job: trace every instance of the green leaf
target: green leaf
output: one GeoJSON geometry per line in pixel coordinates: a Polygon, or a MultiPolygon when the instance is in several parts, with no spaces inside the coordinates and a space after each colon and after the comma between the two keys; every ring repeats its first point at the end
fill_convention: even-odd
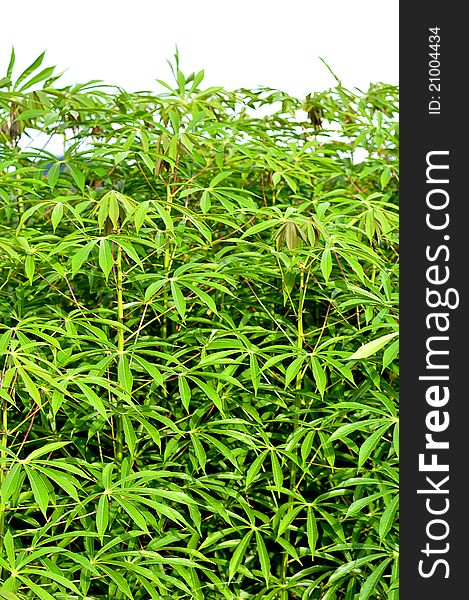
{"type": "Polygon", "coordinates": [[[140,529],[148,533],[149,533],[148,528],[145,517],[131,502],[125,499],[121,496],[116,496],[115,499],[117,503],[121,505],[125,511],[131,518],[140,529]]]}
{"type": "Polygon", "coordinates": [[[218,315],[217,307],[214,301],[209,294],[192,284],[186,284],[185,282],[185,286],[195,293],[203,303],[207,305],[210,310],[214,313],[218,315]]]}
{"type": "Polygon", "coordinates": [[[6,553],[10,567],[13,569],[15,566],[16,561],[15,560],[15,553],[13,535],[9,529],[5,534],[3,539],[4,545],[4,549],[6,553]]]}
{"type": "Polygon", "coordinates": [[[237,546],[231,558],[229,565],[229,569],[228,573],[229,577],[229,583],[233,578],[238,571],[247,549],[253,533],[252,531],[249,531],[243,538],[237,546]]]}
{"type": "Polygon", "coordinates": [[[109,241],[103,238],[99,241],[99,265],[105,276],[106,281],[113,267],[114,261],[112,256],[111,245],[109,241]]]}
{"type": "Polygon", "coordinates": [[[56,597],[52,596],[45,588],[38,585],[29,578],[24,576],[20,574],[16,577],[26,586],[26,589],[30,590],[35,593],[40,600],[56,600],[56,597]]]}
{"type": "Polygon", "coordinates": [[[85,177],[81,170],[76,166],[72,164],[68,163],[67,165],[74,181],[79,190],[82,192],[84,191],[85,183],[85,177]]]}
{"type": "Polygon", "coordinates": [[[321,261],[320,265],[323,276],[327,285],[332,269],[332,261],[331,252],[330,248],[326,247],[323,252],[321,257],[321,261]]]}
{"type": "Polygon", "coordinates": [[[332,575],[329,579],[329,584],[334,582],[355,570],[357,570],[362,566],[380,558],[387,556],[386,553],[380,552],[382,553],[374,553],[346,563],[340,566],[332,575]]]}
{"type": "Polygon", "coordinates": [[[134,360],[143,367],[156,383],[160,386],[164,386],[164,380],[163,376],[157,367],[145,359],[139,356],[134,355],[134,360]]]}
{"type": "Polygon", "coordinates": [[[252,463],[249,468],[246,475],[246,489],[250,486],[258,474],[263,463],[268,453],[268,450],[263,450],[252,463]]]}
{"type": "Polygon", "coordinates": [[[103,564],[100,564],[99,567],[116,585],[119,590],[127,596],[131,600],[135,599],[127,582],[123,576],[119,573],[113,569],[103,564]]]}
{"type": "Polygon", "coordinates": [[[13,593],[3,589],[0,589],[0,598],[4,599],[5,600],[20,600],[18,596],[14,594],[13,593]]]}
{"type": "MultiPolygon", "coordinates": [[[[32,73],[39,67],[40,67],[43,61],[45,55],[45,51],[43,51],[19,76],[16,81],[14,88],[18,89],[19,84],[23,81],[32,73]]],[[[14,65],[14,55],[13,52],[11,57],[9,66],[8,71],[9,76],[11,75],[10,70],[11,70],[12,60],[14,65]]]]}
{"type": "Polygon", "coordinates": [[[49,169],[47,173],[47,179],[49,186],[53,189],[56,185],[58,181],[60,175],[61,167],[62,163],[58,162],[52,165],[49,169]]]}
{"type": "Polygon", "coordinates": [[[172,296],[177,310],[183,320],[184,320],[185,316],[186,308],[186,301],[179,286],[174,280],[170,282],[172,296]]]}
{"type": "Polygon", "coordinates": [[[307,533],[308,545],[310,549],[312,557],[314,559],[316,544],[319,536],[318,531],[317,523],[315,517],[312,507],[308,507],[307,512],[307,533]]]}
{"type": "Polygon", "coordinates": [[[334,447],[331,441],[332,435],[329,439],[323,430],[318,430],[318,434],[321,441],[321,447],[323,455],[326,459],[330,466],[334,467],[335,461],[335,452],[334,447]]]}
{"type": "Polygon", "coordinates": [[[383,574],[388,566],[392,559],[393,558],[388,558],[383,561],[377,566],[374,566],[372,571],[363,584],[361,588],[358,600],[367,600],[371,597],[376,597],[375,592],[376,587],[382,578],[383,574]]]}
{"type": "Polygon", "coordinates": [[[285,376],[285,386],[286,388],[297,375],[306,359],[306,355],[302,355],[294,359],[287,368],[285,376]]]}
{"type": "Polygon", "coordinates": [[[183,405],[186,411],[189,412],[189,408],[191,396],[191,391],[189,386],[185,377],[179,374],[178,379],[178,386],[181,399],[183,405]]]}
{"type": "Polygon", "coordinates": [[[23,481],[23,475],[21,467],[18,463],[14,463],[11,467],[2,483],[1,488],[1,495],[3,502],[7,502],[10,498],[14,494],[19,492],[20,487],[23,481]]]}
{"type": "Polygon", "coordinates": [[[380,181],[381,189],[384,189],[390,180],[392,175],[391,171],[389,167],[385,167],[382,172],[380,177],[380,181]]]}
{"type": "Polygon", "coordinates": [[[260,232],[272,227],[273,226],[277,223],[277,221],[273,221],[267,220],[250,227],[241,237],[241,239],[260,232]]]}
{"type": "Polygon", "coordinates": [[[45,517],[47,509],[50,499],[48,490],[47,485],[42,475],[33,469],[25,466],[26,473],[30,483],[34,498],[36,502],[45,517]]]}
{"type": "Polygon", "coordinates": [[[116,194],[110,194],[109,199],[108,212],[108,216],[112,222],[114,230],[118,228],[120,213],[119,203],[116,194]]]}
{"type": "Polygon", "coordinates": [[[97,241],[93,240],[81,248],[73,255],[71,260],[72,276],[76,275],[84,263],[87,259],[93,247],[96,245],[97,241]]]}
{"type": "Polygon", "coordinates": [[[365,441],[360,448],[358,464],[359,468],[363,465],[370,455],[376,446],[381,440],[383,435],[390,426],[392,422],[389,422],[369,435],[365,441]]]}
{"type": "Polygon", "coordinates": [[[110,499],[107,494],[102,494],[99,500],[96,515],[96,524],[97,532],[102,542],[104,534],[107,529],[109,520],[109,503],[110,499]]]}
{"type": "Polygon", "coordinates": [[[79,498],[78,494],[77,487],[80,487],[78,483],[68,472],[66,476],[61,474],[55,469],[51,469],[37,466],[36,469],[47,477],[51,483],[56,484],[60,487],[72,498],[77,502],[79,502],[79,498]],[[76,484],[74,485],[72,484],[72,480],[76,484]]]}
{"type": "Polygon", "coordinates": [[[118,381],[121,386],[129,395],[132,391],[133,383],[133,378],[128,359],[125,354],[120,354],[118,361],[118,381]]]}
{"type": "Polygon", "coordinates": [[[199,438],[196,434],[190,434],[191,440],[197,459],[199,465],[202,470],[205,470],[206,460],[206,454],[202,444],[199,438]]]}
{"type": "Polygon", "coordinates": [[[47,67],[32,77],[22,85],[19,91],[23,91],[31,87],[35,84],[42,81],[49,79],[52,75],[56,67],[47,67]]]}
{"type": "Polygon", "coordinates": [[[260,381],[260,371],[258,362],[257,358],[253,352],[250,352],[249,356],[250,362],[250,376],[253,386],[255,396],[257,396],[257,392],[259,387],[260,381]]]}
{"type": "Polygon", "coordinates": [[[128,416],[124,415],[122,417],[123,428],[125,441],[128,448],[131,456],[135,456],[135,452],[137,439],[136,433],[133,426],[131,421],[128,416]]]}
{"type": "Polygon", "coordinates": [[[25,274],[29,281],[30,285],[32,285],[35,271],[35,263],[36,265],[35,259],[33,255],[30,254],[26,256],[26,257],[24,265],[25,274]]]}
{"type": "Polygon", "coordinates": [[[117,243],[122,249],[126,255],[130,258],[143,269],[143,265],[133,245],[127,240],[123,240],[121,236],[117,241],[117,243]]]}
{"type": "Polygon", "coordinates": [[[149,285],[145,292],[144,301],[147,302],[161,289],[162,289],[167,282],[166,278],[160,280],[155,282],[149,285]]]}
{"type": "Polygon", "coordinates": [[[278,526],[277,535],[277,541],[284,531],[289,529],[291,524],[296,518],[301,511],[303,510],[303,506],[300,505],[293,508],[290,507],[283,516],[280,521],[278,526]]]}
{"type": "Polygon", "coordinates": [[[384,540],[394,523],[395,515],[399,505],[399,496],[395,496],[389,503],[382,515],[380,519],[379,526],[379,533],[380,539],[384,540]]]}
{"type": "Polygon", "coordinates": [[[269,555],[263,538],[261,534],[256,529],[256,536],[257,550],[261,567],[261,570],[265,580],[267,586],[270,580],[271,567],[269,555]]]}
{"type": "Polygon", "coordinates": [[[51,221],[53,229],[54,233],[63,216],[64,210],[63,203],[61,202],[56,202],[51,214],[51,221]]]}
{"type": "Polygon", "coordinates": [[[16,57],[14,48],[12,45],[9,62],[7,69],[7,78],[11,78],[15,62],[16,57]]]}
{"type": "Polygon", "coordinates": [[[387,368],[395,359],[399,352],[399,340],[396,340],[390,344],[385,350],[383,354],[383,369],[387,368]]]}
{"type": "Polygon", "coordinates": [[[274,186],[279,185],[277,184],[281,181],[282,175],[282,173],[278,172],[274,172],[272,175],[272,182],[274,186]]]}
{"type": "Polygon", "coordinates": [[[318,389],[322,397],[324,396],[324,392],[326,388],[327,384],[327,377],[325,371],[321,365],[318,358],[315,356],[311,356],[310,360],[314,379],[316,383],[318,389]]]}
{"type": "Polygon", "coordinates": [[[306,462],[310,455],[314,439],[316,435],[316,431],[312,430],[307,433],[301,445],[301,456],[303,461],[306,462]]]}
{"type": "Polygon", "coordinates": [[[283,472],[279,461],[275,451],[271,451],[271,461],[273,478],[276,489],[276,491],[280,494],[282,490],[283,484],[283,472]]]}
{"type": "Polygon", "coordinates": [[[354,516],[371,503],[380,498],[384,496],[384,492],[377,492],[370,495],[359,499],[353,502],[349,507],[346,513],[346,518],[354,516]]]}
{"type": "Polygon", "coordinates": [[[200,204],[201,209],[203,213],[204,214],[205,214],[210,210],[211,206],[210,194],[209,190],[204,190],[201,197],[200,204]]]}
{"type": "Polygon", "coordinates": [[[30,453],[23,461],[23,463],[29,463],[37,459],[42,456],[49,454],[71,443],[72,442],[67,441],[63,442],[52,442],[38,448],[30,453]]]}
{"type": "Polygon", "coordinates": [[[399,558],[400,557],[396,556],[393,561],[391,576],[391,579],[389,583],[388,596],[387,600],[399,600],[400,593],[399,592],[399,558]]]}
{"type": "Polygon", "coordinates": [[[147,217],[148,210],[149,210],[150,203],[147,199],[147,201],[141,202],[138,206],[137,210],[135,211],[134,218],[134,223],[137,235],[138,235],[141,228],[147,217]]]}
{"type": "Polygon", "coordinates": [[[207,396],[213,402],[220,412],[223,412],[223,404],[222,400],[218,394],[215,389],[208,384],[193,376],[188,376],[188,378],[192,380],[207,396]]]}
{"type": "Polygon", "coordinates": [[[29,396],[33,399],[40,408],[42,407],[41,395],[35,383],[31,379],[24,369],[25,368],[19,367],[18,372],[27,392],[28,392],[29,396]]]}
{"type": "Polygon", "coordinates": [[[71,590],[76,594],[80,594],[80,592],[73,582],[70,581],[60,573],[50,569],[48,570],[36,568],[29,566],[24,571],[24,572],[46,578],[52,581],[56,582],[65,587],[71,590]]]}
{"type": "Polygon", "coordinates": [[[363,345],[351,355],[346,360],[357,360],[367,358],[377,352],[388,343],[388,342],[399,334],[397,331],[393,333],[384,335],[374,340],[363,345]]]}
{"type": "Polygon", "coordinates": [[[153,206],[156,211],[160,217],[163,221],[167,229],[172,232],[174,231],[174,227],[172,219],[168,211],[160,205],[156,203],[153,206]]]}
{"type": "Polygon", "coordinates": [[[83,393],[90,406],[98,412],[104,419],[108,419],[108,415],[104,404],[102,400],[94,391],[94,390],[84,383],[77,379],[76,384],[80,389],[83,393]]]}

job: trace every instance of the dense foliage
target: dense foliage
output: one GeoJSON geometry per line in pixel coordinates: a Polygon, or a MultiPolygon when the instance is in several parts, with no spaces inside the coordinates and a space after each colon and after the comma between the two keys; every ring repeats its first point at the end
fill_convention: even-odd
{"type": "Polygon", "coordinates": [[[365,92],[346,90],[342,85],[300,100],[272,89],[229,91],[202,87],[203,72],[184,76],[174,59],[174,86],[159,81],[160,92],[130,92],[96,82],[62,87],[52,68],[42,68],[43,55],[21,74],[17,74],[13,52],[7,74],[0,81],[0,367],[1,371],[0,412],[0,599],[290,599],[398,600],[397,465],[397,308],[398,243],[397,232],[397,88],[378,83],[365,92]],[[59,158],[48,150],[47,138],[63,137],[64,153],[59,158]]]}

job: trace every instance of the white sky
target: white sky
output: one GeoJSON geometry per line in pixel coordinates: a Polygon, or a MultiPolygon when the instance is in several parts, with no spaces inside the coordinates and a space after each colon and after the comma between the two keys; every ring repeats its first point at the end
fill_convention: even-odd
{"type": "Polygon", "coordinates": [[[42,50],[47,49],[44,66],[57,65],[59,70],[67,70],[62,83],[100,79],[123,86],[130,90],[158,89],[155,78],[171,81],[172,76],[166,61],[172,59],[176,43],[179,49],[181,70],[186,73],[204,68],[206,85],[221,85],[229,89],[262,85],[281,89],[298,96],[330,87],[336,82],[318,57],[323,58],[346,86],[366,89],[370,82],[398,83],[398,20],[399,0],[244,0],[88,0],[23,0],[3,14],[0,41],[0,79],[5,73],[11,47],[15,47],[18,69],[27,67],[42,50]]]}

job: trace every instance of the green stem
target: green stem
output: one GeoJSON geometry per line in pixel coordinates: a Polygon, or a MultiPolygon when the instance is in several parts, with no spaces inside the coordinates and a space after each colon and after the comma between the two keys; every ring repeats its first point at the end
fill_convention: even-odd
{"type": "MultiPolygon", "coordinates": [[[[298,357],[303,349],[304,342],[303,315],[304,304],[306,292],[306,288],[304,274],[304,268],[300,266],[300,291],[297,312],[297,343],[298,357]]],[[[295,434],[298,429],[299,425],[299,412],[301,408],[301,397],[300,393],[302,386],[303,373],[301,367],[297,374],[295,384],[294,413],[294,422],[293,429],[295,434]]],[[[290,472],[289,489],[293,492],[296,486],[297,474],[297,466],[295,462],[292,462],[290,472]]],[[[288,571],[288,553],[286,550],[283,556],[281,580],[285,585],[288,571]]],[[[290,543],[290,530],[288,527],[285,533],[285,540],[290,543]]],[[[289,511],[292,510],[290,506],[289,511]]]]}
{"type": "MultiPolygon", "coordinates": [[[[166,340],[168,336],[168,319],[167,315],[169,300],[168,287],[165,285],[163,289],[163,314],[161,334],[162,339],[166,340]]],[[[170,241],[166,240],[163,259],[163,273],[165,278],[169,278],[169,272],[171,261],[171,248],[170,241]]],[[[172,199],[171,184],[169,180],[166,185],[167,199],[167,203],[165,207],[169,214],[171,214],[172,199]]],[[[167,388],[165,383],[163,387],[163,394],[166,399],[167,396],[167,388]]]]}
{"type": "MultiPolygon", "coordinates": [[[[124,320],[123,301],[123,281],[122,258],[122,248],[118,244],[116,262],[117,284],[117,321],[122,325],[124,320]]],[[[122,401],[117,397],[116,405],[117,409],[116,420],[116,459],[118,463],[122,462],[123,456],[124,435],[123,430],[123,422],[121,413],[122,407],[122,401]]],[[[117,335],[118,339],[117,347],[118,349],[118,356],[121,357],[124,351],[124,331],[122,327],[119,327],[117,335]]]]}
{"type": "MultiPolygon", "coordinates": [[[[17,206],[19,214],[20,219],[24,211],[23,195],[19,195],[17,198],[17,206]]],[[[21,179],[21,177],[17,172],[16,177],[17,180],[21,179]]]]}
{"type": "MultiPolygon", "coordinates": [[[[3,399],[2,404],[2,410],[1,441],[2,449],[0,451],[0,489],[6,476],[6,452],[3,448],[7,448],[8,440],[8,408],[6,399],[3,399]]],[[[4,543],[3,545],[5,530],[5,507],[2,499],[0,497],[0,555],[2,555],[4,543]]],[[[2,569],[0,565],[0,580],[2,576],[2,569]]]]}
{"type": "MultiPolygon", "coordinates": [[[[165,341],[168,335],[168,324],[167,313],[169,300],[168,289],[166,284],[163,289],[163,310],[164,310],[162,322],[162,337],[165,341]]],[[[169,272],[170,256],[170,252],[169,241],[165,245],[163,261],[163,268],[164,276],[168,278],[169,272]]]]}

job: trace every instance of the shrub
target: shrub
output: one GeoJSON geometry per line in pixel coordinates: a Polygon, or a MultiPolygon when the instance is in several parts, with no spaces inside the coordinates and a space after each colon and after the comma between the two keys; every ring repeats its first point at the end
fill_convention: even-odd
{"type": "Polygon", "coordinates": [[[161,92],[130,92],[93,82],[60,88],[53,68],[42,68],[43,55],[16,77],[13,52],[7,75],[0,80],[1,316],[0,537],[1,598],[223,599],[397,599],[397,261],[397,89],[381,83],[364,93],[337,87],[300,100],[274,89],[227,91],[219,87],[203,88],[203,71],[185,76],[174,58],[175,84],[161,83],[161,92]],[[64,139],[61,157],[48,150],[47,138],[64,139]]]}

